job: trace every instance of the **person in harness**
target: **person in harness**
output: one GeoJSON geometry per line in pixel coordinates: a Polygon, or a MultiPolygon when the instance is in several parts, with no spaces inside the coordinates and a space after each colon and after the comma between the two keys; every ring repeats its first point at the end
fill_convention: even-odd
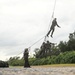
{"type": "Polygon", "coordinates": [[[49,36],[50,32],[51,32],[51,37],[53,37],[53,33],[54,33],[55,27],[56,26],[60,28],[60,26],[58,25],[56,20],[57,20],[57,18],[54,18],[54,20],[52,21],[52,25],[51,25],[49,32],[47,33],[47,38],[49,36]],[[51,32],[52,31],[52,32],[51,32]]]}

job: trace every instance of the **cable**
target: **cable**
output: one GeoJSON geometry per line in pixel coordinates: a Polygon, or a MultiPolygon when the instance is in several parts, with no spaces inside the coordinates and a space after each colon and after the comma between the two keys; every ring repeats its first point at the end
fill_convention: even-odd
{"type": "Polygon", "coordinates": [[[56,5],[56,0],[55,1],[53,11],[52,17],[54,18],[54,13],[56,5]]]}
{"type": "Polygon", "coordinates": [[[30,46],[29,47],[29,48],[36,44],[37,43],[45,37],[44,35],[43,37],[34,43],[30,46]]]}
{"type": "MultiPolygon", "coordinates": [[[[40,39],[34,43],[30,46],[29,45],[28,49],[37,43],[44,38],[45,38],[46,41],[46,35],[44,36],[40,39]]],[[[54,13],[56,4],[56,0],[55,0],[54,4],[53,11],[51,18],[51,19],[54,18],[54,13]]],[[[47,28],[50,28],[51,21],[50,19],[49,27],[47,28]]],[[[17,56],[21,54],[23,51],[18,54],[17,55],[17,56]]]]}
{"type": "MultiPolygon", "coordinates": [[[[49,24],[49,27],[47,28],[50,28],[51,23],[52,19],[53,17],[54,19],[54,15],[56,4],[56,0],[55,0],[53,8],[53,11],[51,17],[49,24]]],[[[48,29],[48,30],[49,30],[50,29],[48,29]]]]}
{"type": "MultiPolygon", "coordinates": [[[[30,50],[29,48],[30,48],[43,39],[45,36],[43,36],[43,37],[34,43],[32,45],[27,48],[30,50]]],[[[16,55],[16,57],[22,53],[23,53],[23,51],[21,52],[20,53],[16,55]]]]}

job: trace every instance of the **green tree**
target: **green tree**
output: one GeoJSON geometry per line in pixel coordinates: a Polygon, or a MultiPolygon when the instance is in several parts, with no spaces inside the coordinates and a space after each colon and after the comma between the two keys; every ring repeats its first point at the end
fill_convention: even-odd
{"type": "Polygon", "coordinates": [[[69,40],[68,43],[68,51],[70,51],[75,50],[75,39],[71,39],[73,40],[69,40]]]}
{"type": "Polygon", "coordinates": [[[66,52],[67,50],[67,42],[60,41],[60,44],[59,42],[58,46],[61,52],[66,52]]]}

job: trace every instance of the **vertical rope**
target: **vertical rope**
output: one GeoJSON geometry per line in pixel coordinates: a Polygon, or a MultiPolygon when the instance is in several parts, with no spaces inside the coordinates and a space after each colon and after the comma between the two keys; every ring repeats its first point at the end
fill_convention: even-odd
{"type": "Polygon", "coordinates": [[[55,1],[53,11],[52,18],[54,18],[54,14],[56,5],[56,0],[55,1]]]}
{"type": "MultiPolygon", "coordinates": [[[[47,33],[49,31],[51,23],[54,18],[54,14],[56,5],[56,0],[55,0],[53,8],[53,11],[51,17],[48,28],[48,29],[47,33]]],[[[46,36],[45,39],[46,41],[46,36]]],[[[46,35],[47,35],[47,34],[46,33],[46,35]]]]}
{"type": "Polygon", "coordinates": [[[50,23],[51,25],[52,18],[54,18],[54,14],[56,5],[56,0],[55,0],[53,8],[53,10],[51,18],[49,25],[49,29],[50,27],[50,23]]]}

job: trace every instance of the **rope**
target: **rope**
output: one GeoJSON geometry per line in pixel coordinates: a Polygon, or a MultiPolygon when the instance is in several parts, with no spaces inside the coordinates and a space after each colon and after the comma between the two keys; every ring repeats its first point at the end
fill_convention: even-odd
{"type": "MultiPolygon", "coordinates": [[[[30,48],[43,39],[45,36],[43,36],[43,37],[34,43],[30,46],[29,45],[28,50],[30,50],[30,48]]],[[[23,51],[21,52],[20,53],[16,55],[16,57],[22,53],[23,53],[23,51]]]]}
{"type": "MultiPolygon", "coordinates": [[[[54,4],[53,11],[51,18],[49,25],[49,29],[50,27],[50,26],[52,18],[54,18],[54,13],[56,4],[56,0],[55,0],[54,4]]],[[[45,39],[46,41],[46,37],[45,35],[45,39]]],[[[35,62],[34,60],[34,62],[33,65],[35,62]]],[[[40,56],[39,55],[39,57],[40,57],[40,56]]],[[[39,60],[39,59],[38,58],[38,60],[39,60]]]]}
{"type": "MultiPolygon", "coordinates": [[[[56,0],[55,0],[54,4],[53,11],[51,18],[49,25],[48,29],[49,27],[50,29],[50,26],[52,18],[54,18],[54,13],[56,4],[56,0]]],[[[30,48],[37,43],[44,38],[45,38],[44,40],[46,41],[46,36],[47,35],[44,36],[40,39],[34,43],[30,46],[29,45],[28,50],[30,48]]],[[[17,56],[21,54],[23,51],[18,54],[17,55],[17,56]]]]}
{"type": "MultiPolygon", "coordinates": [[[[53,10],[50,22],[49,23],[49,27],[47,28],[50,28],[51,23],[52,19],[53,18],[54,18],[55,7],[56,5],[56,0],[55,0],[53,8],[53,10]]],[[[48,30],[49,30],[50,29],[48,29],[48,30]]]]}
{"type": "Polygon", "coordinates": [[[54,13],[56,5],[56,0],[55,1],[53,11],[52,17],[54,18],[54,13]]]}
{"type": "Polygon", "coordinates": [[[43,37],[31,45],[29,48],[31,47],[43,39],[45,36],[43,36],[43,37]]]}

